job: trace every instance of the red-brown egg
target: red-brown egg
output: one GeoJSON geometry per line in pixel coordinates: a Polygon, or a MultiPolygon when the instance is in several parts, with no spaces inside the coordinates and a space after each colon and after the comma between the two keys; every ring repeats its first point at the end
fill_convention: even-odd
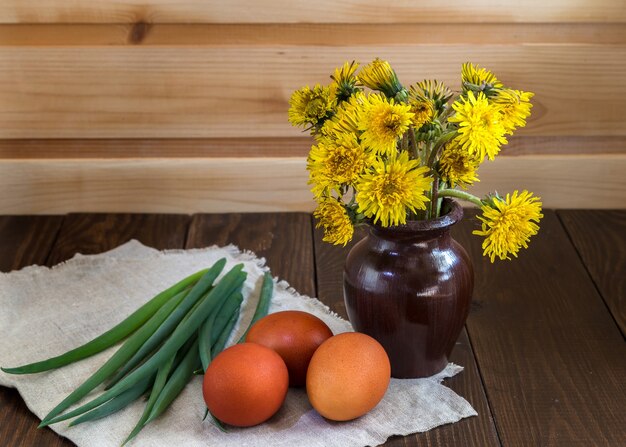
{"type": "Polygon", "coordinates": [[[277,412],[285,399],[288,389],[288,372],[284,362],[278,354],[272,350],[259,344],[249,343],[243,343],[231,347],[223,351],[211,362],[204,375],[203,394],[205,402],[211,414],[224,423],[236,426],[245,427],[259,424],[267,420],[277,412]]]}
{"type": "Polygon", "coordinates": [[[266,316],[255,323],[247,334],[246,341],[261,344],[277,352],[283,359],[288,368],[290,386],[304,386],[306,382],[306,375],[310,360],[317,348],[326,340],[332,336],[332,332],[322,320],[310,313],[299,311],[280,311],[266,316]]]}

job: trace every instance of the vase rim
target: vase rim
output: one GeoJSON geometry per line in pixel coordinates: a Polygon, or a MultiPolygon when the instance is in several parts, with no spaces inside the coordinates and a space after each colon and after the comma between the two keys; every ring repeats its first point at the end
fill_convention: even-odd
{"type": "Polygon", "coordinates": [[[450,211],[444,215],[434,219],[422,220],[415,220],[407,221],[406,224],[384,227],[377,224],[370,224],[377,232],[399,234],[405,234],[407,235],[422,232],[427,232],[446,229],[459,222],[463,216],[463,209],[460,204],[456,201],[445,197],[442,201],[450,206],[450,211]]]}

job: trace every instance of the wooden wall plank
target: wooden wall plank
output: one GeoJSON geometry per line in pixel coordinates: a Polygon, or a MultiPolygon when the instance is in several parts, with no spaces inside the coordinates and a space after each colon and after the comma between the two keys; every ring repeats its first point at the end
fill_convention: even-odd
{"type": "Polygon", "coordinates": [[[504,193],[525,189],[533,192],[542,199],[545,208],[626,208],[626,176],[626,153],[611,155],[572,155],[501,157],[492,162],[484,162],[477,173],[481,181],[468,190],[481,197],[495,190],[504,193]]]}
{"type": "MultiPolygon", "coordinates": [[[[0,214],[44,214],[73,212],[155,212],[178,213],[207,212],[311,211],[314,206],[307,182],[306,162],[303,158],[218,158],[150,159],[0,160],[0,214]]],[[[502,157],[483,165],[480,170],[482,181],[475,186],[475,192],[481,195],[496,189],[501,193],[526,188],[541,196],[545,207],[568,208],[626,208],[626,180],[623,174],[626,170],[626,154],[598,156],[536,156],[502,157]]]]}
{"type": "MultiPolygon", "coordinates": [[[[470,342],[464,328],[452,352],[451,361],[466,368],[461,374],[445,380],[444,384],[469,401],[477,412],[479,416],[465,419],[454,424],[402,438],[398,437],[389,441],[390,446],[424,446],[435,447],[454,446],[477,447],[500,446],[495,426],[478,370],[470,342]]],[[[343,296],[343,270],[346,257],[349,251],[365,234],[367,230],[357,231],[353,240],[347,247],[334,246],[322,241],[322,231],[318,229],[314,233],[316,272],[318,287],[318,297],[334,311],[344,318],[348,319],[343,296]]]]}
{"type": "MultiPolygon", "coordinates": [[[[272,157],[306,157],[314,141],[308,136],[289,138],[158,139],[56,139],[0,140],[0,159],[44,159],[107,158],[179,158],[202,157],[235,157],[239,158],[272,157]]],[[[510,138],[502,153],[507,156],[532,155],[619,154],[626,153],[626,137],[547,137],[515,136],[510,138]]]]}
{"type": "Polygon", "coordinates": [[[45,47],[0,47],[0,138],[186,138],[299,137],[302,133],[287,123],[288,100],[293,90],[303,85],[326,81],[333,68],[350,59],[366,61],[378,56],[388,59],[397,69],[400,78],[410,82],[434,76],[458,88],[460,66],[466,59],[491,67],[508,85],[535,92],[533,115],[528,127],[518,133],[525,136],[626,136],[622,120],[626,113],[626,103],[620,99],[626,95],[626,45],[420,45],[408,44],[392,46],[302,47],[297,46],[146,48],[122,47],[45,47]]]}
{"type": "Polygon", "coordinates": [[[87,0],[42,0],[38,2],[26,2],[19,0],[4,0],[0,5],[0,23],[124,23],[141,21],[159,23],[298,23],[302,22],[333,23],[397,23],[452,22],[456,23],[479,22],[626,22],[626,10],[622,2],[607,0],[572,2],[568,0],[556,0],[549,2],[538,0],[527,0],[523,6],[510,1],[496,2],[489,0],[475,0],[471,2],[428,0],[417,2],[410,0],[399,0],[382,5],[376,0],[355,0],[340,2],[329,0],[319,0],[313,3],[303,0],[230,0],[226,6],[222,1],[190,0],[179,1],[163,0],[127,0],[123,2],[95,2],[87,0]]]}
{"type": "Polygon", "coordinates": [[[470,234],[479,225],[476,220],[466,218],[453,229],[453,235],[468,251],[473,261],[476,279],[473,302],[476,310],[470,314],[466,325],[503,445],[510,446],[585,445],[612,446],[621,444],[626,437],[626,427],[623,423],[623,409],[626,405],[624,381],[626,346],[623,338],[601,299],[554,212],[546,211],[539,233],[515,261],[492,263],[482,256],[481,238],[470,234]]]}
{"type": "Polygon", "coordinates": [[[122,24],[0,24],[0,46],[122,46],[126,45],[159,46],[185,45],[256,46],[296,45],[301,46],[335,46],[417,44],[508,44],[588,44],[621,45],[626,44],[626,31],[622,23],[552,23],[548,25],[533,23],[465,23],[461,26],[449,23],[337,24],[322,23],[274,24],[159,24],[138,22],[122,24]]]}
{"type": "Polygon", "coordinates": [[[206,212],[295,211],[311,210],[311,197],[307,187],[307,177],[304,158],[207,159],[189,158],[190,159],[89,160],[20,160],[0,162],[0,189],[6,187],[0,199],[4,206],[0,207],[0,214],[9,214],[9,209],[20,208],[23,214],[42,214],[42,208],[54,208],[56,214],[70,211],[101,212],[156,212],[179,213],[206,212]]]}
{"type": "Polygon", "coordinates": [[[558,214],[572,242],[591,277],[621,330],[626,337],[626,210],[600,210],[596,211],[578,210],[560,210],[558,214]]]}
{"type": "MultiPolygon", "coordinates": [[[[239,158],[272,157],[306,157],[314,140],[310,136],[289,138],[260,138],[176,139],[58,139],[0,140],[0,159],[29,159],[108,158],[179,158],[202,157],[235,157],[239,158]]],[[[558,143],[537,144],[533,142],[527,145],[527,150],[550,147],[556,150],[569,150],[564,148],[569,146],[574,153],[583,150],[587,152],[615,150],[626,147],[626,137],[607,137],[604,144],[599,143],[581,144],[578,138],[571,145],[558,143]]],[[[512,141],[512,145],[520,145],[512,141]]]]}

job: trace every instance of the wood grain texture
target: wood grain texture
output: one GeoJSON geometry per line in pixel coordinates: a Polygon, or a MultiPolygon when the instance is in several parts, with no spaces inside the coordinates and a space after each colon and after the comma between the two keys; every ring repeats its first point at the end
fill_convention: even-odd
{"type": "MultiPolygon", "coordinates": [[[[308,136],[289,138],[234,138],[212,139],[52,139],[0,140],[0,159],[23,159],[130,158],[170,158],[225,157],[249,158],[262,157],[307,157],[314,140],[308,136]]],[[[551,137],[513,136],[503,152],[508,156],[531,155],[621,154],[626,153],[626,137],[551,137]]]]}
{"type": "Polygon", "coordinates": [[[305,24],[181,24],[136,22],[127,24],[0,24],[0,46],[116,46],[133,45],[152,46],[207,45],[230,46],[298,45],[303,46],[390,45],[411,43],[430,44],[488,44],[496,42],[509,45],[528,44],[593,44],[616,45],[626,43],[626,35],[623,24],[613,23],[552,23],[548,25],[532,23],[465,23],[461,26],[451,23],[333,24],[325,23],[305,24]]]}
{"type": "Polygon", "coordinates": [[[221,1],[191,0],[178,1],[166,0],[128,0],[124,2],[93,2],[86,0],[45,0],[35,3],[16,0],[4,0],[0,5],[0,23],[127,23],[132,22],[167,23],[284,23],[316,22],[321,23],[434,23],[501,22],[626,22],[626,11],[622,2],[607,0],[573,2],[566,0],[555,0],[551,2],[528,0],[522,7],[509,1],[495,2],[488,0],[476,0],[470,3],[430,0],[421,1],[401,0],[387,3],[384,7],[376,0],[355,0],[340,2],[321,0],[313,3],[303,0],[229,0],[227,7],[221,1]]]}
{"type": "Polygon", "coordinates": [[[593,212],[580,210],[560,210],[558,215],[578,253],[597,288],[611,312],[623,335],[626,336],[626,211],[606,210],[601,210],[593,212]]]}
{"type": "Polygon", "coordinates": [[[517,134],[527,136],[626,136],[621,116],[626,115],[626,103],[620,99],[626,94],[626,45],[543,44],[531,45],[436,45],[407,43],[398,45],[334,46],[220,46],[148,47],[4,47],[0,48],[0,99],[4,107],[0,119],[0,139],[41,138],[184,138],[299,137],[302,133],[288,124],[286,113],[291,92],[305,84],[327,83],[332,70],[347,60],[369,61],[378,56],[390,61],[406,84],[426,78],[437,78],[458,89],[461,63],[470,60],[490,68],[509,86],[535,92],[533,114],[527,127],[517,134]]]}
{"type": "MultiPolygon", "coordinates": [[[[0,140],[0,159],[74,159],[81,158],[104,159],[153,158],[193,158],[216,157],[240,158],[277,157],[297,157],[302,158],[307,156],[313,142],[309,136],[289,138],[231,138],[209,139],[64,139],[42,140],[35,139],[21,140],[0,140]]],[[[586,147],[590,152],[594,147],[599,150],[622,147],[626,151],[626,137],[608,138],[606,145],[597,144],[586,147]]],[[[562,147],[559,143],[551,147],[562,147]]],[[[527,146],[535,147],[534,143],[527,146]]]]}
{"type": "Polygon", "coordinates": [[[304,158],[248,159],[189,159],[107,160],[52,160],[0,162],[0,187],[8,187],[0,200],[8,199],[12,202],[0,208],[0,214],[7,214],[9,209],[16,207],[23,209],[22,214],[30,213],[37,214],[37,209],[54,207],[56,214],[71,211],[143,212],[189,213],[196,212],[303,211],[313,209],[312,199],[308,189],[304,158]]]}
{"type": "MultiPolygon", "coordinates": [[[[190,217],[186,216],[168,215],[112,215],[83,214],[66,216],[48,260],[47,264],[51,266],[69,259],[77,253],[90,254],[98,253],[109,250],[126,242],[131,239],[137,239],[144,244],[160,249],[171,248],[183,248],[190,217]]],[[[38,421],[25,407],[16,409],[15,424],[18,428],[14,435],[13,444],[1,444],[9,446],[51,446],[55,445],[72,446],[71,442],[59,437],[49,428],[37,430],[38,421]],[[39,435],[43,432],[53,439],[58,439],[55,444],[47,438],[30,444],[28,440],[39,435]]]]}
{"type": "MultiPolygon", "coordinates": [[[[312,211],[315,205],[309,190],[305,158],[244,158],[126,159],[102,160],[97,159],[27,160],[0,159],[0,190],[5,192],[0,198],[0,214],[49,214],[73,212],[158,212],[162,213],[312,211]]],[[[525,188],[541,197],[545,207],[568,208],[623,208],[626,204],[625,190],[626,153],[596,156],[539,156],[499,157],[493,162],[485,162],[478,172],[482,180],[471,190],[480,195],[496,190],[502,193],[525,188]]]]}
{"type": "MultiPolygon", "coordinates": [[[[483,447],[500,445],[494,424],[467,334],[464,328],[452,353],[451,361],[466,368],[461,374],[446,380],[444,384],[469,401],[478,413],[478,417],[468,418],[452,425],[437,428],[427,432],[406,437],[391,438],[386,445],[393,446],[470,446],[483,447]]],[[[345,259],[351,247],[365,235],[364,230],[357,233],[350,244],[345,247],[337,247],[322,241],[322,230],[316,229],[314,233],[315,255],[318,289],[318,297],[334,311],[344,318],[347,318],[343,295],[343,274],[345,259]]]]}
{"type": "MultiPolygon", "coordinates": [[[[34,264],[45,264],[63,219],[59,216],[2,216],[0,220],[0,271],[6,272],[34,264]]],[[[49,429],[41,430],[36,429],[39,419],[29,411],[16,389],[0,387],[0,443],[3,447],[24,446],[37,446],[56,447],[73,445],[49,429]]]]}
{"type": "MultiPolygon", "coordinates": [[[[445,382],[475,405],[481,416],[436,429],[419,438],[419,445],[437,446],[460,445],[498,445],[491,420],[481,419],[490,413],[476,389],[477,371],[467,366],[472,364],[471,350],[473,346],[503,444],[507,446],[548,445],[619,445],[626,436],[621,419],[626,397],[623,379],[626,369],[623,338],[580,261],[578,254],[587,262],[582,250],[577,254],[554,212],[548,211],[542,223],[542,231],[531,242],[531,246],[512,262],[491,264],[481,256],[480,239],[469,234],[478,224],[469,217],[455,229],[455,236],[468,250],[474,261],[477,281],[474,307],[467,322],[472,345],[462,337],[453,354],[455,361],[467,367],[464,373],[445,382]]],[[[190,232],[187,246],[202,246],[212,243],[236,242],[243,248],[251,248],[265,254],[274,274],[289,278],[292,283],[313,290],[311,255],[298,245],[305,244],[308,215],[232,215],[216,217],[213,223],[200,225],[190,232]],[[284,260],[304,252],[301,271],[309,274],[298,281],[296,268],[284,260]],[[267,238],[266,230],[272,232],[272,238],[267,238]],[[256,232],[255,225],[265,230],[256,232]]],[[[172,232],[180,234],[179,225],[156,225],[149,222],[162,216],[137,216],[138,223],[130,225],[123,219],[115,224],[101,225],[92,219],[85,225],[64,226],[62,232],[83,241],[64,245],[65,259],[76,251],[105,250],[132,236],[157,247],[172,246],[172,232]]],[[[0,257],[3,267],[18,268],[31,263],[44,263],[58,228],[59,216],[46,225],[42,217],[33,218],[34,225],[21,217],[9,224],[12,218],[2,217],[0,223],[0,257]],[[25,245],[5,240],[21,237],[25,245]]],[[[48,430],[35,430],[37,420],[26,408],[16,391],[2,388],[0,392],[0,446],[67,446],[72,445],[48,430]]],[[[316,232],[316,257],[319,296],[336,311],[342,313],[340,274],[346,250],[321,243],[316,232]]],[[[623,226],[622,217],[605,229],[614,234],[606,239],[620,242],[623,226]]],[[[389,446],[417,445],[415,437],[391,439],[389,446]]],[[[590,257],[592,264],[602,260],[602,254],[590,257]]],[[[105,221],[116,222],[117,216],[106,216],[105,221]]],[[[587,219],[580,222],[585,226],[595,223],[587,219]]],[[[198,216],[199,221],[210,219],[214,216],[198,216]]],[[[182,247],[183,237],[178,237],[177,244],[182,247]]]]}
{"type": "Polygon", "coordinates": [[[66,216],[53,249],[48,260],[50,266],[69,259],[77,253],[88,254],[100,253],[114,248],[132,239],[136,239],[145,245],[159,249],[166,249],[183,248],[189,223],[191,218],[189,216],[177,215],[118,214],[117,214],[73,214],[66,216]]]}
{"type": "Polygon", "coordinates": [[[220,245],[234,244],[243,250],[250,250],[260,257],[264,257],[273,275],[285,280],[299,292],[311,296],[315,296],[314,268],[310,216],[302,213],[283,213],[261,214],[225,214],[195,215],[191,223],[186,248],[199,248],[215,244],[220,245]]]}
{"type": "Polygon", "coordinates": [[[468,190],[481,197],[493,191],[503,193],[526,189],[541,197],[545,208],[626,208],[626,194],[621,193],[626,189],[626,178],[623,174],[626,170],[626,154],[617,154],[613,155],[530,156],[508,157],[502,156],[491,162],[484,162],[478,170],[479,181],[468,190]]]}
{"type": "Polygon", "coordinates": [[[474,262],[476,281],[474,297],[476,310],[469,315],[467,328],[502,442],[505,446],[552,445],[581,445],[610,446],[621,445],[626,437],[626,428],[623,423],[623,410],[626,406],[626,391],[624,379],[626,371],[626,344],[596,290],[567,235],[554,212],[546,210],[539,234],[531,241],[530,248],[513,261],[492,263],[482,256],[481,238],[471,235],[471,230],[478,226],[477,220],[467,219],[457,226],[454,237],[467,249],[474,262]]]}
{"type": "Polygon", "coordinates": [[[7,272],[34,264],[45,264],[63,220],[63,216],[0,216],[0,271],[7,272]]]}

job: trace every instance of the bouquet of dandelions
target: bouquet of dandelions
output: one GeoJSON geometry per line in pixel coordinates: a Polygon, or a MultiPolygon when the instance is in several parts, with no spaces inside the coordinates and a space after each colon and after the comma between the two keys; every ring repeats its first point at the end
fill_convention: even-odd
{"type": "Polygon", "coordinates": [[[324,241],[344,245],[352,239],[355,226],[369,223],[385,227],[406,224],[407,220],[438,218],[442,212],[442,198],[451,197],[468,201],[481,208],[482,228],[473,233],[485,237],[483,244],[484,253],[493,263],[496,257],[503,260],[517,253],[539,229],[538,223],[542,216],[540,199],[524,189],[502,197],[495,192],[481,199],[464,190],[477,181],[477,170],[485,159],[493,160],[514,130],[525,125],[530,114],[532,93],[507,88],[489,71],[469,63],[462,65],[462,91],[456,95],[438,80],[425,80],[405,88],[388,62],[376,59],[358,72],[358,62],[346,63],[335,71],[328,86],[303,87],[293,93],[290,100],[289,120],[293,126],[305,127],[315,138],[307,163],[313,193],[318,204],[314,214],[324,231],[324,241]]]}

